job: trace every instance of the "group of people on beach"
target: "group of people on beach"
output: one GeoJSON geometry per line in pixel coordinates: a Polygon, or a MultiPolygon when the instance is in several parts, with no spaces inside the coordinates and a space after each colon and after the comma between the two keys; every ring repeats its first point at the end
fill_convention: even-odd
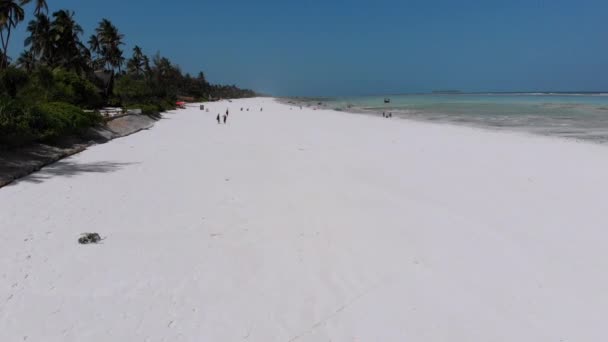
{"type": "Polygon", "coordinates": [[[392,112],[386,113],[387,112],[383,112],[382,115],[384,118],[392,118],[392,112]]]}
{"type": "MultiPolygon", "coordinates": [[[[261,113],[263,111],[263,107],[261,107],[260,110],[261,113]]],[[[246,107],[246,111],[249,111],[251,109],[247,108],[246,107]]],[[[243,111],[244,109],[242,106],[240,110],[243,111]]]]}
{"type": "MultiPolygon", "coordinates": [[[[225,124],[227,123],[227,119],[229,115],[229,109],[226,109],[226,111],[224,115],[223,116],[223,123],[225,124]]],[[[222,123],[221,122],[221,116],[219,112],[216,119],[218,124],[222,123]]]]}
{"type": "MultiPolygon", "coordinates": [[[[223,119],[223,124],[226,124],[230,113],[229,114],[229,109],[226,109],[226,111],[224,115],[220,115],[222,114],[218,113],[216,119],[218,124],[221,124],[223,119]]],[[[261,107],[259,112],[263,112],[263,107],[261,107]]],[[[242,107],[239,109],[242,111],[245,109],[242,107]]],[[[205,107],[201,106],[201,110],[202,109],[205,107]]],[[[247,108],[246,111],[249,111],[249,108],[247,108]]],[[[208,112],[208,109],[207,110],[208,112]]]]}

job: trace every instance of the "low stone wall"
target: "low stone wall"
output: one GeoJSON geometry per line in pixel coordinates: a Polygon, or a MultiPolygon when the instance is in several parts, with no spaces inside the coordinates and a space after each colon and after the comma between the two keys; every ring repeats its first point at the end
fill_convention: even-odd
{"type": "Polygon", "coordinates": [[[94,144],[104,143],[114,139],[126,136],[152,127],[156,120],[150,117],[144,115],[130,114],[124,114],[110,119],[102,126],[92,128],[81,138],[70,138],[56,146],[41,144],[35,144],[12,150],[0,151],[0,188],[7,185],[16,180],[37,171],[46,166],[65,158],[83,151],[88,147],[94,144]]]}

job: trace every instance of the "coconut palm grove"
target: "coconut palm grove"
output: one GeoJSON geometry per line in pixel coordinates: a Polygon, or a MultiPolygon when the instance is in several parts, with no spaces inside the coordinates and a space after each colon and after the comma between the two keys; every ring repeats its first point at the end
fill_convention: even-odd
{"type": "Polygon", "coordinates": [[[199,101],[226,98],[250,97],[256,95],[253,91],[231,86],[208,84],[202,71],[196,75],[184,74],[177,65],[158,53],[152,56],[146,56],[138,45],[134,47],[129,58],[123,50],[124,36],[110,20],[101,18],[97,27],[88,37],[78,23],[74,10],[64,9],[49,13],[47,2],[43,0],[0,0],[0,37],[1,41],[0,62],[0,148],[13,147],[39,141],[49,142],[62,137],[74,135],[103,121],[97,109],[105,107],[138,108],[145,114],[154,114],[174,108],[177,99],[187,99],[199,101]],[[28,35],[24,42],[25,51],[12,61],[9,56],[17,55],[17,51],[8,51],[12,33],[18,25],[27,25],[28,35]]]}

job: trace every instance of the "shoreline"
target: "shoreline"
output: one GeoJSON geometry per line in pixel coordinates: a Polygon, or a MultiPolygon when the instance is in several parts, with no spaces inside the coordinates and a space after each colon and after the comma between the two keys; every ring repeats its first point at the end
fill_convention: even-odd
{"type": "MultiPolygon", "coordinates": [[[[608,129],[594,132],[584,132],[582,127],[559,127],[547,125],[548,126],[521,125],[498,123],[490,121],[486,122],[475,116],[450,118],[453,114],[438,112],[396,108],[390,107],[385,110],[378,108],[369,108],[353,106],[346,108],[336,107],[327,102],[332,97],[324,98],[307,98],[288,97],[279,98],[278,102],[290,105],[330,110],[352,114],[358,114],[382,117],[382,111],[392,113],[394,118],[437,124],[444,124],[463,127],[470,127],[497,132],[511,132],[520,134],[562,139],[579,142],[586,142],[598,145],[608,145],[608,129]]],[[[456,95],[496,95],[492,93],[469,93],[456,95]]],[[[439,94],[407,94],[413,96],[436,96],[439,94]]],[[[507,93],[506,95],[523,95],[520,93],[507,93]]],[[[546,97],[554,94],[541,94],[546,97]]],[[[535,97],[538,94],[526,94],[535,97]]],[[[584,94],[577,94],[572,96],[586,95],[584,94]]],[[[564,94],[555,94],[559,96],[564,96],[564,94]]],[[[608,108],[599,107],[604,110],[608,108]]],[[[588,105],[579,105],[583,107],[588,105]]]]}

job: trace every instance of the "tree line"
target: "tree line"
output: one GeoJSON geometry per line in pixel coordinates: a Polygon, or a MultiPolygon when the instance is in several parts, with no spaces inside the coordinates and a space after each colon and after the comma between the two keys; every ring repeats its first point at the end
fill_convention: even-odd
{"type": "Polygon", "coordinates": [[[49,13],[46,0],[0,0],[0,144],[20,144],[31,141],[47,139],[77,132],[100,120],[82,109],[97,109],[105,106],[138,107],[151,114],[173,108],[177,99],[207,100],[256,96],[253,91],[232,86],[210,84],[202,71],[194,76],[182,72],[179,66],[158,53],[148,57],[139,46],[135,46],[129,58],[125,57],[124,46],[124,35],[109,19],[102,19],[87,40],[83,40],[84,31],[76,21],[74,12],[64,9],[49,13]],[[26,25],[27,36],[24,42],[25,50],[15,60],[11,60],[8,49],[14,30],[26,20],[26,6],[33,4],[32,18],[26,25]],[[66,113],[54,113],[61,110],[66,113]]]}

